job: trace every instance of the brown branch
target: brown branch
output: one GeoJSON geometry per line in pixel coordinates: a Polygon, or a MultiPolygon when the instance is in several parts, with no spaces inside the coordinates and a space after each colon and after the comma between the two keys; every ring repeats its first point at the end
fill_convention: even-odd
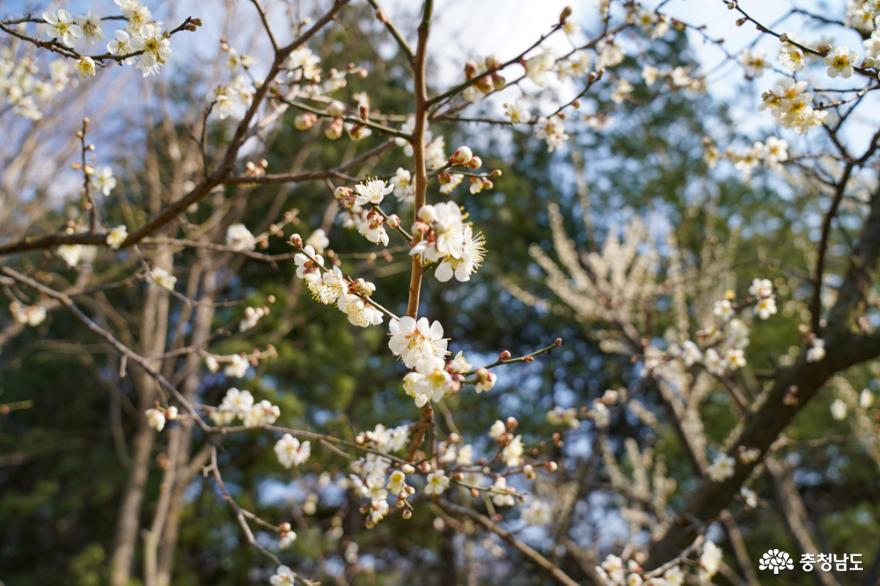
{"type": "Polygon", "coordinates": [[[39,291],[47,296],[56,300],[66,307],[89,329],[107,342],[124,357],[138,365],[177,401],[203,430],[207,430],[208,426],[199,415],[192,404],[183,396],[173,384],[169,381],[142,356],[121,343],[115,336],[95,322],[78,307],[68,295],[57,291],[9,267],[0,267],[0,272],[21,283],[39,291]]]}
{"type": "MultiPolygon", "coordinates": [[[[422,17],[418,32],[418,42],[414,64],[415,125],[412,140],[414,155],[415,197],[413,209],[414,221],[418,219],[418,211],[425,205],[428,180],[426,162],[426,132],[428,124],[428,107],[426,71],[427,47],[434,0],[424,0],[422,17]]],[[[407,309],[406,315],[416,317],[418,313],[423,270],[420,257],[412,255],[407,309]]],[[[421,235],[417,232],[410,245],[414,246],[419,242],[421,235]]]]}
{"type": "Polygon", "coordinates": [[[578,582],[573,579],[561,569],[540,553],[515,537],[512,533],[504,529],[485,516],[469,508],[460,506],[447,501],[438,501],[438,506],[449,514],[465,516],[476,522],[508,543],[537,566],[548,573],[560,584],[567,586],[577,586],[578,582]]]}

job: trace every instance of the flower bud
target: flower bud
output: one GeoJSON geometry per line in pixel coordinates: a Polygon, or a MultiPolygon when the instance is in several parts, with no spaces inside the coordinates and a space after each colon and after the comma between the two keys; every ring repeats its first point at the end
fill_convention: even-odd
{"type": "Polygon", "coordinates": [[[317,122],[318,118],[314,113],[309,112],[305,112],[300,114],[295,117],[294,121],[294,125],[296,129],[303,131],[310,129],[313,125],[317,122]]]}
{"type": "Polygon", "coordinates": [[[417,215],[418,219],[425,223],[430,224],[436,221],[436,215],[433,206],[426,205],[419,210],[417,215]]]}
{"type": "Polygon", "coordinates": [[[563,9],[560,14],[559,21],[560,24],[564,24],[571,15],[573,10],[570,5],[566,5],[563,9]]]}
{"type": "Polygon", "coordinates": [[[344,123],[342,118],[334,118],[330,123],[325,126],[324,130],[324,134],[327,139],[331,140],[335,140],[341,137],[344,129],[344,123]]]}
{"type": "Polygon", "coordinates": [[[331,117],[335,118],[339,118],[344,117],[345,113],[345,106],[341,101],[333,100],[327,108],[327,112],[331,117]]]}
{"type": "Polygon", "coordinates": [[[474,156],[471,150],[468,146],[462,146],[455,150],[449,160],[454,165],[463,166],[468,164],[474,157],[474,156]]]}

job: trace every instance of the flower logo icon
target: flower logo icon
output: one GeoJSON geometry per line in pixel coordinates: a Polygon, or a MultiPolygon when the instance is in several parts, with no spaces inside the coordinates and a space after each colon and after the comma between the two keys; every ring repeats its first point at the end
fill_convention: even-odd
{"type": "Polygon", "coordinates": [[[792,570],[794,566],[791,558],[787,552],[777,549],[771,549],[763,554],[759,561],[759,570],[771,570],[776,575],[783,570],[792,570]]]}

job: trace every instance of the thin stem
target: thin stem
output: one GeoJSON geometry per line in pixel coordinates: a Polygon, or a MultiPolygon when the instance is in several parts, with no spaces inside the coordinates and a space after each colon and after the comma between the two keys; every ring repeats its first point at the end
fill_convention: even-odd
{"type": "MultiPolygon", "coordinates": [[[[425,0],[418,35],[418,43],[413,67],[414,71],[415,121],[412,143],[414,154],[415,193],[413,211],[414,223],[417,219],[419,210],[425,205],[428,180],[426,161],[426,134],[428,123],[428,109],[430,105],[427,96],[426,66],[428,41],[434,0],[425,0]]],[[[417,318],[423,270],[419,256],[415,254],[411,260],[411,271],[406,315],[417,318]]],[[[411,240],[412,247],[416,245],[422,237],[417,232],[411,240]]]]}

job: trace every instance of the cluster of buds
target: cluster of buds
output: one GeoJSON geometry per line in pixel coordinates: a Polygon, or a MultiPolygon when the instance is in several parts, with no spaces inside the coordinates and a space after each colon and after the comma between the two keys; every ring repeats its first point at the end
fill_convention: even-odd
{"type": "Polygon", "coordinates": [[[262,159],[256,163],[249,161],[245,164],[244,176],[251,177],[257,178],[264,176],[268,167],[268,162],[266,159],[262,159]]]}
{"type": "Polygon", "coordinates": [[[475,389],[477,393],[485,392],[490,390],[495,386],[497,379],[496,375],[485,368],[479,368],[475,373],[476,378],[475,385],[475,389]]]}
{"type": "Polygon", "coordinates": [[[465,64],[464,69],[465,76],[468,81],[475,79],[475,82],[463,91],[463,97],[469,101],[476,101],[480,96],[503,89],[506,85],[506,80],[498,71],[502,65],[495,56],[485,57],[483,69],[475,61],[469,61],[465,64]]]}
{"type": "Polygon", "coordinates": [[[460,166],[472,169],[478,169],[483,165],[480,157],[476,156],[469,147],[465,145],[460,147],[453,152],[449,159],[449,164],[453,166],[460,166]]]}
{"type": "Polygon", "coordinates": [[[156,403],[153,408],[147,409],[145,413],[149,427],[157,431],[163,431],[167,421],[173,421],[177,419],[178,415],[178,409],[174,406],[162,407],[160,404],[156,403]]]}

